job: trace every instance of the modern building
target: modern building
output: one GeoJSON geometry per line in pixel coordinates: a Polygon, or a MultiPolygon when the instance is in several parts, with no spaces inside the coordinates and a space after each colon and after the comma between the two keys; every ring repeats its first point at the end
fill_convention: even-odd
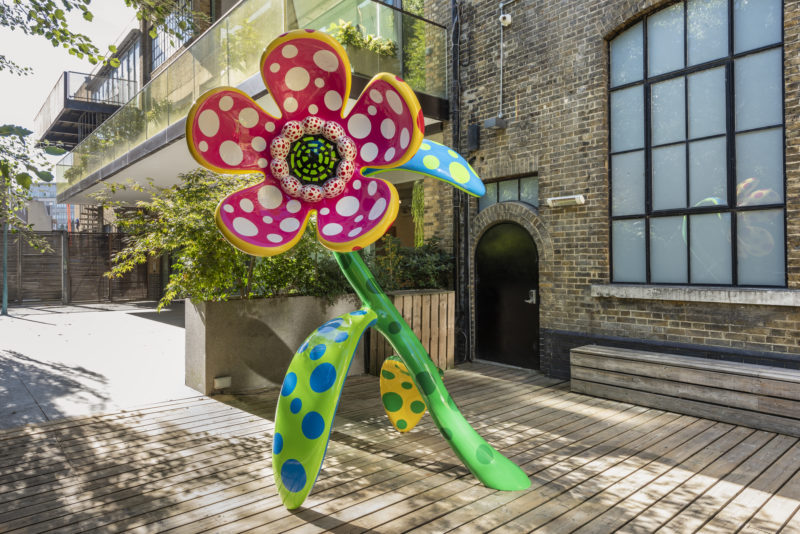
{"type": "Polygon", "coordinates": [[[436,236],[456,254],[460,339],[456,359],[481,358],[568,376],[570,348],[593,343],[800,369],[800,130],[796,127],[800,98],[796,60],[800,55],[800,3],[786,0],[725,0],[556,2],[532,0],[428,2],[418,9],[370,1],[268,3],[243,0],[227,11],[217,4],[212,27],[163,60],[144,30],[139,44],[151,77],[139,92],[79,145],[59,166],[59,199],[80,203],[104,184],[153,178],[161,185],[172,185],[178,173],[194,167],[183,141],[185,116],[194,99],[208,89],[225,84],[238,87],[270,107],[256,67],[265,42],[292,28],[326,29],[341,22],[361,23],[369,32],[400,44],[388,69],[373,59],[354,60],[354,95],[377,70],[397,70],[418,92],[426,118],[427,134],[464,154],[487,184],[487,195],[478,201],[428,179],[425,183],[425,237],[436,236]]]}

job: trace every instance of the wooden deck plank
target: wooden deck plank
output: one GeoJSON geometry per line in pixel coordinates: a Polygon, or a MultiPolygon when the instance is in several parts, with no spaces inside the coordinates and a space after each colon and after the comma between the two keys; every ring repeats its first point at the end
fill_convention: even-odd
{"type": "Polygon", "coordinates": [[[46,423],[0,433],[0,487],[0,532],[37,532],[49,529],[60,532],[249,532],[447,532],[522,531],[602,533],[671,530],[766,532],[795,531],[800,520],[800,443],[796,438],[738,427],[570,392],[567,383],[526,371],[481,363],[462,365],[446,374],[446,386],[469,421],[492,445],[519,464],[532,479],[532,489],[522,492],[499,492],[482,486],[455,456],[428,416],[408,435],[393,431],[379,402],[377,378],[371,376],[350,378],[344,388],[325,463],[314,489],[301,510],[287,512],[277,495],[271,470],[271,446],[277,390],[240,397],[224,397],[225,404],[203,397],[144,407],[132,411],[46,423]]]}

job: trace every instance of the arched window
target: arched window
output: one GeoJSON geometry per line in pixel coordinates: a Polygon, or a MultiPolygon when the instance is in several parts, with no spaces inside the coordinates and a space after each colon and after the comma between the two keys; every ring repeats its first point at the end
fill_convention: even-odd
{"type": "Polygon", "coordinates": [[[782,0],[688,0],[671,5],[641,20],[610,41],[609,104],[610,129],[611,257],[613,282],[639,283],[786,287],[783,59],[782,0]]]}

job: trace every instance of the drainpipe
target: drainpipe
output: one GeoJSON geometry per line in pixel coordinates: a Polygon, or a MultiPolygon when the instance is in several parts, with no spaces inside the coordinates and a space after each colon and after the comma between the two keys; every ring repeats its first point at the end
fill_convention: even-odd
{"type": "Polygon", "coordinates": [[[509,14],[504,13],[504,7],[515,2],[517,0],[506,0],[499,3],[500,38],[499,78],[499,106],[498,117],[502,119],[503,117],[503,100],[504,78],[504,28],[509,25],[511,20],[509,14]]]}

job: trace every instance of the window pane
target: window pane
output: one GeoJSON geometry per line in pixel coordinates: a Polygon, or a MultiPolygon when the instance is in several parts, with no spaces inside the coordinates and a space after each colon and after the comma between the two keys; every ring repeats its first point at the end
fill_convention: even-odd
{"type": "Polygon", "coordinates": [[[498,183],[499,189],[499,202],[508,201],[513,201],[518,200],[518,180],[508,180],[498,183]]]}
{"type": "Polygon", "coordinates": [[[520,200],[537,207],[539,206],[539,183],[537,177],[521,178],[520,181],[520,200]]]}
{"type": "Polygon", "coordinates": [[[695,65],[727,55],[728,47],[728,0],[688,0],[687,9],[688,49],[688,57],[689,65],[695,65]]]}
{"type": "Polygon", "coordinates": [[[734,0],[734,51],[738,53],[781,41],[782,29],[781,25],[782,15],[782,0],[734,0]]]}
{"type": "Polygon", "coordinates": [[[479,205],[478,210],[480,211],[496,203],[497,201],[497,183],[488,183],[490,184],[485,184],[486,192],[483,196],[479,198],[479,205]]]}
{"type": "Polygon", "coordinates": [[[726,106],[724,69],[719,67],[688,76],[689,82],[688,88],[689,134],[690,138],[696,138],[725,133],[726,129],[726,106]]]}
{"type": "Polygon", "coordinates": [[[612,166],[611,173],[612,193],[612,215],[618,216],[644,213],[644,151],[639,151],[611,156],[612,166]]]}
{"type": "Polygon", "coordinates": [[[691,207],[714,204],[727,205],[727,187],[726,142],[725,138],[717,138],[690,143],[689,149],[690,165],[690,195],[689,202],[691,207]]]}
{"type": "Polygon", "coordinates": [[[781,128],[736,135],[737,185],[737,205],[762,205],[783,202],[783,135],[781,128]]]}
{"type": "Polygon", "coordinates": [[[690,266],[692,283],[711,284],[723,284],[728,285],[732,283],[730,230],[730,213],[714,213],[713,214],[695,215],[689,217],[690,225],[690,239],[691,257],[690,266]]]}
{"type": "Polygon", "coordinates": [[[737,240],[738,272],[739,284],[766,285],[783,286],[785,282],[784,231],[784,213],[782,209],[776,210],[750,211],[737,213],[737,240]]]}
{"type": "Polygon", "coordinates": [[[653,145],[657,145],[684,140],[685,136],[685,84],[684,77],[652,85],[651,93],[651,116],[652,126],[651,139],[653,145]]]}
{"type": "Polygon", "coordinates": [[[674,146],[652,149],[652,204],[654,210],[677,208],[686,208],[686,165],[685,146],[683,144],[674,146]]]}
{"type": "Polygon", "coordinates": [[[684,67],[684,52],[683,48],[684,40],[683,3],[678,3],[647,18],[648,28],[648,75],[652,76],[684,67]]]}
{"type": "Polygon", "coordinates": [[[643,41],[642,34],[643,24],[640,22],[613,39],[610,44],[610,78],[612,87],[640,80],[643,76],[643,41]]]}
{"type": "Polygon", "coordinates": [[[683,232],[684,217],[662,217],[650,219],[650,249],[651,259],[650,263],[651,277],[651,283],[688,283],[687,256],[687,248],[683,232]]]}
{"type": "Polygon", "coordinates": [[[735,103],[736,127],[738,131],[783,123],[783,92],[782,53],[780,49],[775,49],[735,60],[735,103]]]}
{"type": "Polygon", "coordinates": [[[613,282],[646,282],[645,244],[644,236],[645,230],[645,224],[643,219],[612,221],[612,248],[613,282]]]}
{"type": "Polygon", "coordinates": [[[616,152],[644,147],[643,86],[636,86],[630,88],[612,92],[610,100],[611,106],[611,151],[616,152]]]}

